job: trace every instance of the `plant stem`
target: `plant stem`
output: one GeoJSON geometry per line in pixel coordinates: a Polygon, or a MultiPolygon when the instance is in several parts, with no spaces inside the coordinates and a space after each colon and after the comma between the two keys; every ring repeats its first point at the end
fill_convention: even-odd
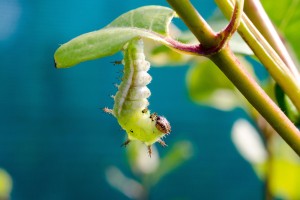
{"type": "Polygon", "coordinates": [[[218,43],[215,39],[216,35],[209,25],[207,23],[193,6],[190,2],[189,0],[167,0],[168,2],[174,9],[187,26],[196,37],[203,47],[207,48],[208,49],[214,46],[218,43]]]}
{"type": "MultiPolygon", "coordinates": [[[[300,111],[300,82],[295,79],[291,72],[285,64],[274,50],[260,33],[253,25],[246,15],[243,15],[238,31],[239,33],[247,43],[262,63],[270,73],[273,78],[281,87],[284,91],[290,98],[297,109],[300,111]]],[[[233,4],[228,0],[215,0],[218,5],[225,15],[226,17],[230,18],[233,8],[233,4]]]]}
{"type": "MultiPolygon", "coordinates": [[[[222,71],[247,99],[253,106],[272,126],[300,157],[300,133],[294,125],[278,107],[255,81],[247,72],[241,65],[229,48],[227,44],[223,49],[208,56],[222,71]]],[[[189,1],[169,0],[168,1],[173,8],[179,15],[188,27],[195,27],[197,23],[194,18],[194,12],[191,12],[191,9],[195,10],[192,6],[189,1]],[[184,6],[184,4],[188,4],[190,9],[185,10],[187,6],[184,6]]],[[[203,33],[211,28],[207,28],[208,24],[202,22],[203,18],[201,17],[196,18],[200,20],[199,25],[197,27],[198,31],[199,29],[203,30],[199,32],[195,31],[192,31],[201,43],[209,44],[214,43],[206,39],[215,40],[211,37],[203,37],[211,34],[211,32],[203,33]]],[[[216,34],[212,34],[212,36],[216,34]]]]}
{"type": "Polygon", "coordinates": [[[300,133],[294,125],[278,107],[267,95],[264,91],[247,72],[240,64],[237,59],[228,47],[213,55],[209,57],[222,71],[247,99],[253,106],[272,126],[291,147],[295,150],[298,155],[300,155],[300,133]]]}
{"type": "Polygon", "coordinates": [[[245,8],[244,10],[246,14],[252,22],[264,37],[274,49],[289,68],[296,79],[296,80],[300,81],[300,75],[295,64],[292,59],[287,50],[275,28],[269,18],[262,5],[259,0],[246,0],[245,3],[245,8]]]}

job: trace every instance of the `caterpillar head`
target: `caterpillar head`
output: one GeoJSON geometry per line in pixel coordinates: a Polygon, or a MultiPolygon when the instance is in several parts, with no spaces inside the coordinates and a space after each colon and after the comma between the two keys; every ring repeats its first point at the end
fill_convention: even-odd
{"type": "Polygon", "coordinates": [[[171,132],[171,128],[170,124],[166,118],[162,116],[156,116],[156,123],[155,125],[158,130],[165,134],[169,134],[171,132]]]}

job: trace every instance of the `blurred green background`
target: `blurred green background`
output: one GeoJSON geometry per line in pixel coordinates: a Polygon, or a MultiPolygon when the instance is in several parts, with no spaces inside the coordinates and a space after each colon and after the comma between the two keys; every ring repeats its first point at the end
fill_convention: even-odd
{"type": "MultiPolygon", "coordinates": [[[[42,1],[26,0],[0,0],[0,151],[0,166],[10,174],[13,184],[11,200],[30,200],[101,199],[129,199],[110,185],[106,179],[105,170],[111,166],[116,166],[130,177],[135,177],[130,168],[124,150],[120,146],[125,139],[125,135],[114,118],[103,113],[101,109],[106,106],[112,107],[114,101],[109,97],[117,91],[113,84],[120,82],[122,66],[115,66],[111,63],[122,58],[120,54],[102,59],[83,63],[73,68],[59,70],[54,68],[53,55],[58,46],[83,33],[100,29],[124,12],[145,5],[161,5],[168,6],[165,1],[153,0],[144,1],[132,0],[127,1],[89,0],[85,1],[71,0],[48,0],[42,1]]],[[[165,139],[169,147],[165,149],[156,147],[162,156],[177,142],[183,140],[191,141],[193,148],[193,157],[164,177],[151,190],[150,199],[262,199],[263,185],[255,175],[250,165],[241,158],[231,140],[230,132],[233,122],[240,117],[248,118],[245,113],[238,109],[228,113],[195,104],[190,101],[186,87],[186,78],[187,67],[166,67],[164,68],[151,68],[150,73],[153,79],[149,87],[152,92],[150,99],[150,109],[166,116],[172,125],[172,134],[165,139]]],[[[213,13],[215,6],[213,1],[193,1],[206,19],[213,13]]]]}

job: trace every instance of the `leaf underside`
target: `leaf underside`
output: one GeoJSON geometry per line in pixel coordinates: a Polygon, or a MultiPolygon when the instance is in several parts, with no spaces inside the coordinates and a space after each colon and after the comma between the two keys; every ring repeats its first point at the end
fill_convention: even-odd
{"type": "Polygon", "coordinates": [[[168,27],[172,19],[175,15],[175,12],[169,8],[160,6],[146,6],[127,12],[116,19],[107,26],[102,29],[84,34],[79,36],[60,46],[55,53],[54,57],[57,68],[65,68],[70,67],[85,61],[112,55],[118,52],[130,40],[137,37],[144,37],[169,45],[169,44],[164,38],[168,37],[169,35],[168,27]]]}

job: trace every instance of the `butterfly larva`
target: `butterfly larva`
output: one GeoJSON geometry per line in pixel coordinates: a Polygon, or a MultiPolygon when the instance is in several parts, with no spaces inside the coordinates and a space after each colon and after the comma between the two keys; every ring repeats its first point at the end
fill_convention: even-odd
{"type": "Polygon", "coordinates": [[[126,145],[133,140],[138,140],[144,143],[148,146],[149,155],[151,156],[151,145],[156,142],[159,142],[162,146],[166,146],[162,139],[165,135],[170,133],[171,127],[169,123],[165,117],[157,115],[156,113],[151,114],[148,108],[149,103],[147,99],[151,94],[151,93],[147,86],[151,81],[151,77],[147,72],[150,67],[150,63],[145,60],[145,56],[143,50],[143,41],[140,39],[134,39],[127,44],[124,49],[124,57],[123,61],[124,67],[124,74],[121,83],[118,88],[119,89],[114,98],[114,106],[112,110],[105,108],[104,111],[111,114],[116,117],[121,127],[126,131],[128,138],[124,145],[126,145]]]}

